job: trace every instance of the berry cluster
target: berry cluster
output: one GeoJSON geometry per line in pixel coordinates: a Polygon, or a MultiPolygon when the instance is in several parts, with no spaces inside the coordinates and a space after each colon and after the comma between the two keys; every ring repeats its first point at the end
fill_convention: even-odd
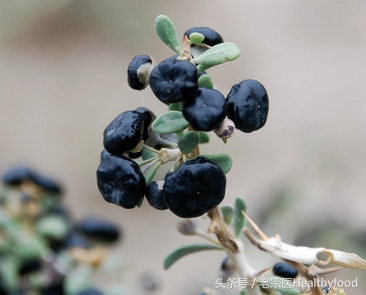
{"type": "Polygon", "coordinates": [[[27,166],[16,166],[10,168],[3,173],[1,179],[3,185],[0,189],[0,295],[100,295],[106,294],[93,284],[91,273],[87,276],[83,275],[79,270],[92,267],[96,273],[100,272],[106,257],[106,247],[112,245],[121,240],[121,230],[114,224],[98,217],[89,216],[76,221],[62,202],[62,187],[57,181],[27,166]],[[83,281],[82,285],[77,281],[83,281]]]}
{"type": "Polygon", "coordinates": [[[241,52],[234,43],[224,41],[221,35],[209,27],[195,27],[188,30],[183,34],[183,44],[179,42],[173,23],[164,14],[156,17],[155,26],[156,32],[164,43],[174,50],[175,54],[157,64],[150,55],[138,55],[133,58],[127,70],[129,87],[136,90],[143,90],[149,86],[157,99],[168,106],[169,111],[157,117],[149,110],[143,107],[123,112],[119,115],[105,128],[103,140],[104,147],[97,173],[98,188],[106,201],[129,209],[141,205],[145,196],[150,205],[159,210],[168,209],[178,216],[186,218],[201,216],[219,205],[225,196],[226,180],[225,174],[231,169],[231,158],[226,155],[200,155],[199,145],[209,141],[208,132],[212,131],[225,142],[234,135],[235,129],[248,133],[262,128],[266,122],[268,111],[268,95],[262,84],[255,80],[247,79],[235,84],[226,97],[214,86],[207,70],[212,67],[237,58],[241,52]],[[154,175],[161,165],[169,162],[174,162],[171,169],[162,180],[155,180],[154,175]]]}

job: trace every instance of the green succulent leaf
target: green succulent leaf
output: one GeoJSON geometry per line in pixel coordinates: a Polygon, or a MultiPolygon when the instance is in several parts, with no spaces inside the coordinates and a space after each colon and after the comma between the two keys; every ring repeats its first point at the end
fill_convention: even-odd
{"type": "Polygon", "coordinates": [[[160,15],[156,17],[155,22],[155,30],[157,34],[160,38],[167,46],[173,50],[178,53],[180,53],[181,49],[181,47],[176,30],[174,24],[171,20],[171,19],[164,15],[160,15]]]}
{"type": "Polygon", "coordinates": [[[210,250],[222,250],[224,249],[220,247],[215,245],[207,244],[195,244],[191,245],[183,246],[177,249],[172,252],[165,258],[164,263],[164,269],[166,270],[172,266],[175,262],[183,257],[193,253],[210,250]]]}
{"type": "Polygon", "coordinates": [[[223,171],[225,174],[229,172],[232,166],[233,162],[230,156],[226,154],[214,154],[210,155],[206,154],[203,154],[200,156],[208,158],[210,160],[220,166],[220,167],[223,171]]]}
{"type": "Polygon", "coordinates": [[[9,293],[15,292],[16,289],[18,285],[18,272],[20,264],[20,261],[18,257],[14,255],[8,255],[3,258],[0,264],[0,273],[2,280],[2,286],[6,290],[11,292],[9,293]]]}
{"type": "Polygon", "coordinates": [[[186,133],[179,139],[178,144],[178,146],[181,151],[183,154],[187,154],[193,151],[197,146],[199,142],[199,136],[194,131],[190,131],[186,133]]]}
{"type": "Polygon", "coordinates": [[[180,111],[181,113],[182,107],[182,103],[180,102],[176,102],[174,103],[170,103],[169,106],[168,105],[170,111],[180,111]]]}
{"type": "Polygon", "coordinates": [[[152,124],[152,129],[156,132],[162,134],[170,134],[180,132],[187,128],[190,124],[186,121],[181,112],[177,111],[169,111],[165,113],[164,113],[155,119],[153,123],[152,124]]]}
{"type": "Polygon", "coordinates": [[[267,276],[260,279],[260,286],[265,290],[271,290],[279,292],[283,294],[293,294],[293,295],[302,293],[300,289],[295,286],[291,280],[287,280],[281,277],[277,276],[267,276]]]}
{"type": "Polygon", "coordinates": [[[209,134],[208,133],[204,131],[200,131],[199,134],[199,143],[201,144],[205,144],[209,142],[210,140],[209,134]]]}
{"type": "Polygon", "coordinates": [[[236,198],[234,208],[234,214],[232,219],[232,223],[235,231],[235,236],[237,237],[241,234],[242,230],[245,225],[246,221],[243,212],[246,212],[246,205],[244,201],[240,198],[236,198]]]}
{"type": "Polygon", "coordinates": [[[23,232],[18,232],[22,236],[17,239],[17,243],[13,245],[12,250],[13,252],[19,259],[24,260],[37,259],[39,258],[47,252],[47,247],[43,239],[40,239],[38,236],[34,235],[29,235],[23,232]]]}
{"type": "Polygon", "coordinates": [[[143,161],[147,160],[152,159],[157,157],[157,153],[148,148],[146,148],[144,147],[142,151],[141,157],[143,161]]]}
{"type": "Polygon", "coordinates": [[[214,85],[211,78],[208,74],[204,74],[199,77],[198,82],[199,86],[210,89],[214,89],[214,85]]]}
{"type": "Polygon", "coordinates": [[[65,219],[59,215],[55,214],[53,214],[44,217],[37,222],[36,227],[36,232],[43,237],[57,240],[61,240],[65,238],[68,233],[69,229],[68,225],[65,219]]]}
{"type": "Polygon", "coordinates": [[[234,210],[233,206],[229,205],[223,205],[222,207],[221,205],[221,210],[223,217],[225,223],[229,225],[231,222],[234,214],[234,210]]]}
{"type": "Polygon", "coordinates": [[[234,43],[229,42],[225,42],[216,45],[210,48],[198,56],[194,58],[194,62],[198,65],[197,69],[201,72],[209,68],[223,63],[227,61],[232,61],[240,56],[240,50],[238,46],[234,43]]]}
{"type": "Polygon", "coordinates": [[[194,32],[189,35],[189,38],[192,44],[197,44],[202,43],[205,38],[206,37],[202,34],[197,32],[194,32]]]}
{"type": "Polygon", "coordinates": [[[90,269],[84,267],[80,267],[73,270],[69,272],[66,276],[64,283],[64,289],[67,295],[76,295],[81,292],[88,289],[92,286],[91,276],[91,272],[90,269]]]}

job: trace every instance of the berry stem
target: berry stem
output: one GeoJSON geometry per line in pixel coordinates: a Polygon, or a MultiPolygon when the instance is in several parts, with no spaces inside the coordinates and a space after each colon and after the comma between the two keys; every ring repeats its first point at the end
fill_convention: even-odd
{"type": "Polygon", "coordinates": [[[209,236],[203,232],[201,231],[197,231],[196,234],[198,236],[218,246],[222,246],[223,245],[219,242],[213,239],[209,236]]]}
{"type": "Polygon", "coordinates": [[[160,162],[157,162],[152,166],[151,171],[147,174],[145,178],[146,178],[146,183],[149,184],[151,182],[155,175],[158,170],[162,164],[162,162],[158,161],[160,162]]]}
{"type": "MultiPolygon", "coordinates": [[[[217,237],[220,243],[224,248],[234,263],[235,269],[240,276],[247,279],[249,283],[254,285],[256,277],[257,272],[251,267],[247,258],[244,251],[244,245],[242,241],[235,239],[225,223],[219,207],[216,207],[208,213],[208,216],[212,221],[207,233],[214,233],[217,237]]],[[[259,295],[261,294],[260,290],[258,286],[253,286],[247,289],[247,294],[254,295],[259,295]]]]}
{"type": "Polygon", "coordinates": [[[152,167],[157,163],[161,162],[161,159],[158,157],[154,158],[152,158],[153,160],[149,163],[145,165],[141,168],[141,172],[144,174],[152,167]]]}
{"type": "Polygon", "coordinates": [[[147,145],[144,145],[144,149],[146,149],[157,154],[161,153],[160,152],[160,151],[154,148],[147,145]]]}
{"type": "Polygon", "coordinates": [[[156,161],[155,160],[159,158],[157,157],[153,157],[148,159],[147,159],[140,162],[138,162],[138,164],[141,168],[142,167],[152,162],[152,161],[156,161]]]}

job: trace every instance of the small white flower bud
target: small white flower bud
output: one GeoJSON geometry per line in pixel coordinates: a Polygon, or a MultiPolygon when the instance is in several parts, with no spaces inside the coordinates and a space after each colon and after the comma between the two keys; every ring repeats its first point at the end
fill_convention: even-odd
{"type": "Polygon", "coordinates": [[[233,136],[235,132],[235,126],[234,122],[226,117],[217,127],[213,130],[216,135],[220,138],[225,141],[229,138],[233,136]]]}
{"type": "Polygon", "coordinates": [[[179,232],[184,235],[195,235],[198,231],[198,221],[194,219],[188,218],[180,218],[177,223],[177,227],[179,232]]]}

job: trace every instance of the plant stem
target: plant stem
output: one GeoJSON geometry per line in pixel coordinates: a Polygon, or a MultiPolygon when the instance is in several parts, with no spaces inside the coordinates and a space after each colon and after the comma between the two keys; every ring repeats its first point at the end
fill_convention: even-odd
{"type": "Polygon", "coordinates": [[[244,251],[244,246],[243,242],[239,240],[234,238],[232,234],[229,230],[223,219],[222,215],[218,207],[216,207],[208,213],[208,215],[212,222],[208,230],[209,233],[214,233],[217,237],[220,243],[224,248],[233,262],[236,271],[240,276],[242,278],[246,278],[248,281],[248,286],[250,287],[246,289],[248,295],[260,295],[261,293],[259,287],[256,282],[256,279],[258,272],[253,269],[249,263],[244,251]]]}

